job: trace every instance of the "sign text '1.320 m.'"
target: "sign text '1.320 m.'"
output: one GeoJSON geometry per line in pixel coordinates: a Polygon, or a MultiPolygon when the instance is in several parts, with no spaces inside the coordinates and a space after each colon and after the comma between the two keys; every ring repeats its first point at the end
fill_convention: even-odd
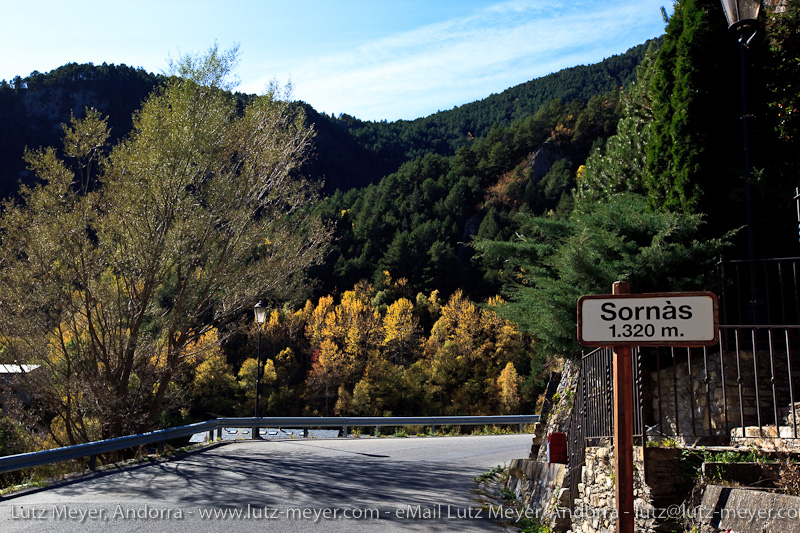
{"type": "Polygon", "coordinates": [[[650,345],[673,346],[702,346],[716,343],[718,336],[718,304],[714,293],[694,292],[690,293],[668,293],[625,295],[595,295],[582,297],[578,303],[578,337],[581,344],[589,346],[639,346],[650,345]]]}

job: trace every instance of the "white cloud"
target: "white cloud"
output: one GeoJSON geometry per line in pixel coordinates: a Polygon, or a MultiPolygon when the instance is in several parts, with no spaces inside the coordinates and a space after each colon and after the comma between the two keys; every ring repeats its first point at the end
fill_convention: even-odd
{"type": "MultiPolygon", "coordinates": [[[[663,32],[659,1],[626,0],[619,2],[548,2],[536,0],[515,0],[494,4],[467,16],[427,25],[414,30],[383,38],[354,49],[329,53],[299,65],[278,78],[290,76],[295,88],[295,97],[308,102],[320,111],[349,114],[371,120],[407,118],[411,119],[482,98],[528,80],[574,65],[583,58],[585,63],[598,61],[663,32]]],[[[254,91],[264,87],[266,79],[243,87],[254,91]]]]}

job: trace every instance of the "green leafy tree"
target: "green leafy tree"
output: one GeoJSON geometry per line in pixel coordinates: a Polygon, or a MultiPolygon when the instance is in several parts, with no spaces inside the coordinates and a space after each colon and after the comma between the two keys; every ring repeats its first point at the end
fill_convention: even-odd
{"type": "Polygon", "coordinates": [[[220,52],[215,46],[202,56],[185,56],[173,64],[174,77],[144,103],[129,137],[104,155],[107,132],[101,118],[92,113],[68,127],[64,161],[51,149],[27,153],[27,161],[42,184],[21,190],[22,202],[6,204],[0,224],[2,243],[0,262],[0,334],[9,354],[18,360],[43,365],[47,379],[35,390],[47,412],[64,418],[68,443],[85,441],[84,420],[96,420],[102,438],[151,429],[181,396],[173,380],[192,360],[185,349],[214,323],[222,331],[264,297],[279,299],[293,295],[303,286],[304,270],[319,260],[329,232],[304,212],[316,193],[296,172],[306,155],[312,136],[297,108],[282,98],[276,86],[238,112],[236,100],[223,91],[236,60],[236,51],[220,52]]]}
{"type": "MultiPolygon", "coordinates": [[[[244,398],[241,408],[244,413],[250,412],[255,400],[257,373],[259,368],[257,359],[253,358],[248,358],[243,363],[238,373],[237,378],[238,387],[244,398]]],[[[269,359],[261,365],[260,376],[259,397],[269,397],[271,385],[278,379],[273,360],[269,359]]]]}

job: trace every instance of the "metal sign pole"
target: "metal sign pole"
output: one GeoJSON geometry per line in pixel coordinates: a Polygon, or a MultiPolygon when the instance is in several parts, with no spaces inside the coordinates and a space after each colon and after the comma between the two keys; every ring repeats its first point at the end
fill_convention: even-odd
{"type": "MultiPolygon", "coordinates": [[[[614,408],[615,482],[615,497],[617,514],[616,527],[616,533],[633,533],[635,520],[634,507],[633,474],[633,389],[632,348],[628,346],[614,346],[613,351],[614,408]]],[[[613,284],[612,295],[621,295],[630,294],[630,284],[626,282],[617,282],[613,284]]]]}
{"type": "Polygon", "coordinates": [[[615,282],[610,295],[586,295],[578,300],[577,319],[579,343],[585,346],[607,347],[613,349],[614,417],[616,528],[616,533],[633,533],[635,518],[633,491],[633,371],[632,350],[638,346],[681,346],[688,347],[715,345],[719,338],[719,309],[716,295],[709,292],[694,292],[631,294],[629,282],[615,282]]]}

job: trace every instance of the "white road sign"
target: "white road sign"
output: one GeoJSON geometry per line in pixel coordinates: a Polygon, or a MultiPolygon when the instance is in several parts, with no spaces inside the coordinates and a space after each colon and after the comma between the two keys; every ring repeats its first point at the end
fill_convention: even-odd
{"type": "Polygon", "coordinates": [[[618,295],[595,295],[581,297],[578,302],[578,339],[581,344],[589,346],[644,346],[649,345],[672,346],[700,346],[714,344],[718,341],[718,307],[716,295],[706,292],[689,292],[618,295]]]}

